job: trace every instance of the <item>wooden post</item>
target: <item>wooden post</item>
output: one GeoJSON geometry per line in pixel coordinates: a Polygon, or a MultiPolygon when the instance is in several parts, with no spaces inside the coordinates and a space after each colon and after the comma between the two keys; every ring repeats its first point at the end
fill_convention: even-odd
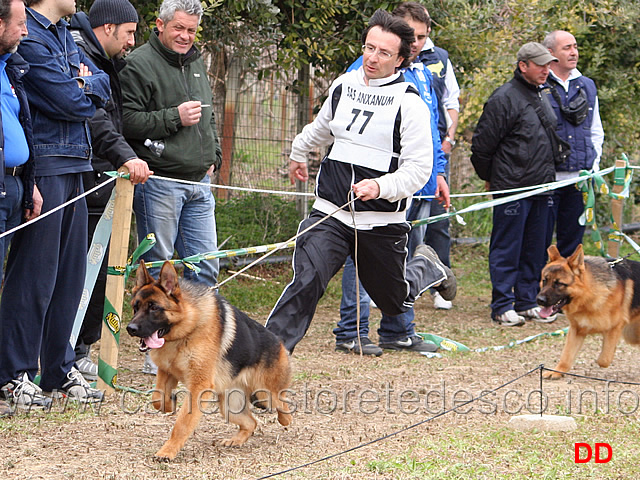
{"type": "MultiPolygon", "coordinates": [[[[608,255],[613,258],[618,258],[621,241],[621,237],[613,234],[616,231],[621,231],[622,227],[624,200],[621,198],[615,198],[611,200],[611,210],[612,222],[608,239],[608,255]]],[[[617,175],[618,169],[625,169],[627,164],[624,160],[620,159],[616,160],[614,174],[614,184],[612,188],[612,193],[621,193],[624,188],[624,174],[621,178],[617,175]]]]}
{"type": "MultiPolygon", "coordinates": [[[[122,318],[125,281],[124,276],[109,275],[107,279],[99,360],[98,389],[112,393],[117,380],[117,368],[120,330],[122,323],[122,318]]],[[[115,192],[114,215],[108,261],[109,266],[125,266],[127,262],[133,199],[134,187],[130,180],[121,177],[116,179],[115,192]]],[[[121,167],[118,171],[125,174],[129,172],[126,167],[121,167]]]]}
{"type": "MultiPolygon", "coordinates": [[[[218,180],[221,185],[230,186],[233,163],[233,157],[235,137],[236,112],[238,96],[240,92],[241,82],[242,63],[237,56],[232,56],[228,67],[226,91],[224,106],[224,115],[222,123],[221,147],[222,153],[222,164],[218,176],[218,180]]],[[[216,191],[216,197],[220,199],[225,200],[229,198],[229,189],[220,189],[216,191]]]]}

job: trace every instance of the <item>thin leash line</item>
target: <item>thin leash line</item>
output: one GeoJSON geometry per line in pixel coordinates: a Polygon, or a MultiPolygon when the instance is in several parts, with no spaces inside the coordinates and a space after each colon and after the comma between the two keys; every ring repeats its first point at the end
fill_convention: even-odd
{"type": "Polygon", "coordinates": [[[302,196],[311,197],[315,196],[315,193],[294,192],[264,189],[258,189],[243,187],[239,187],[215,184],[211,183],[207,184],[200,182],[179,179],[157,175],[153,175],[148,178],[190,185],[211,188],[230,190],[251,192],[260,193],[264,193],[284,195],[302,196]]]}
{"type": "Polygon", "coordinates": [[[115,181],[119,177],[110,177],[109,179],[74,198],[46,212],[41,214],[37,217],[0,234],[0,238],[10,235],[17,231],[43,219],[56,212],[77,201],[106,186],[111,182],[115,181]]]}
{"type": "Polygon", "coordinates": [[[630,382],[615,380],[605,379],[596,377],[592,377],[578,374],[560,371],[541,366],[542,369],[548,371],[558,373],[572,377],[585,379],[603,382],[610,383],[615,383],[619,384],[640,386],[640,382],[630,382]]]}
{"type": "Polygon", "coordinates": [[[278,251],[279,251],[286,247],[288,243],[292,242],[305,233],[320,224],[339,211],[342,210],[348,206],[355,200],[352,200],[337,208],[332,212],[326,215],[313,224],[309,226],[284,242],[279,243],[275,249],[266,253],[241,269],[228,278],[212,287],[213,289],[217,289],[229,281],[243,273],[264,259],[278,251]]]}
{"type": "Polygon", "coordinates": [[[275,473],[260,477],[255,480],[263,480],[304,468],[315,464],[320,463],[371,445],[393,437],[422,425],[443,416],[483,398],[488,395],[492,394],[505,387],[525,377],[542,368],[542,366],[538,366],[533,369],[491,390],[483,391],[480,395],[469,400],[463,403],[419,422],[378,438],[350,448],[298,466],[294,467],[275,473]]]}
{"type": "Polygon", "coordinates": [[[355,272],[356,305],[356,313],[357,317],[356,322],[356,327],[357,341],[360,352],[360,357],[364,356],[362,347],[362,343],[360,335],[360,315],[361,311],[360,304],[360,287],[358,261],[358,234],[354,206],[355,200],[360,197],[355,197],[354,191],[350,190],[347,196],[349,200],[349,208],[351,215],[354,228],[354,256],[353,260],[355,272]]]}

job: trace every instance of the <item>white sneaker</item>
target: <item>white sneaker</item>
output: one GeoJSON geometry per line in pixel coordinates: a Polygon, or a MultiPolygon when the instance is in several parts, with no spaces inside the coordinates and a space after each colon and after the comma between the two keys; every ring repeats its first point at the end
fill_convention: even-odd
{"type": "Polygon", "coordinates": [[[100,403],[104,398],[104,393],[97,389],[91,387],[77,368],[72,367],[67,376],[67,381],[60,387],[62,388],[47,393],[50,397],[59,399],[68,398],[71,400],[86,404],[91,403],[100,403]]]}
{"type": "Polygon", "coordinates": [[[518,315],[525,317],[526,320],[531,320],[540,323],[553,323],[557,319],[558,313],[554,314],[547,317],[542,317],[540,311],[541,313],[541,307],[537,306],[532,308],[525,311],[517,312],[518,315]]]}
{"type": "Polygon", "coordinates": [[[5,400],[19,408],[28,410],[31,409],[43,409],[48,410],[51,406],[51,399],[43,395],[39,386],[29,380],[26,372],[20,376],[4,385],[0,389],[0,398],[5,400]]]}
{"type": "Polygon", "coordinates": [[[433,295],[434,306],[437,310],[438,309],[448,310],[452,308],[452,302],[448,300],[446,300],[441,296],[439,292],[435,292],[433,295]]]}
{"type": "Polygon", "coordinates": [[[507,311],[500,315],[499,315],[492,319],[496,323],[502,326],[521,326],[525,324],[525,317],[518,315],[513,309],[507,311]]]}

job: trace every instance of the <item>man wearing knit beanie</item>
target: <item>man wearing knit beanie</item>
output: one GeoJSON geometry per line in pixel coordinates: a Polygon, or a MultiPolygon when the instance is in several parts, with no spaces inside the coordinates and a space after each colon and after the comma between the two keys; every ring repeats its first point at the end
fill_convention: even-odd
{"type": "Polygon", "coordinates": [[[135,39],[134,35],[137,28],[138,16],[137,12],[131,3],[127,0],[96,0],[90,8],[88,16],[89,24],[108,56],[113,59],[122,57],[126,50],[135,44],[135,39]]]}
{"type": "MultiPolygon", "coordinates": [[[[70,24],[71,32],[76,43],[89,58],[110,77],[111,97],[106,107],[98,110],[89,123],[91,130],[93,155],[92,162],[93,171],[84,173],[85,191],[110,178],[103,172],[115,170],[122,166],[128,167],[132,183],[144,183],[151,173],[145,161],[139,158],[123,137],[122,96],[118,73],[124,66],[123,56],[128,49],[134,46],[138,15],[132,4],[127,0],[96,0],[87,14],[83,12],[76,13],[72,18],[70,24]]],[[[101,331],[107,273],[107,264],[108,254],[106,254],[93,291],[78,338],[75,350],[77,367],[87,380],[92,381],[97,378],[97,365],[91,359],[89,354],[90,346],[100,338],[101,331]]],[[[98,222],[108,202],[113,186],[99,189],[87,198],[89,214],[89,246],[98,222]]]]}
{"type": "Polygon", "coordinates": [[[118,25],[126,23],[138,23],[138,14],[133,5],[127,0],[96,0],[90,8],[88,16],[91,27],[94,28],[107,24],[113,24],[118,25]]]}

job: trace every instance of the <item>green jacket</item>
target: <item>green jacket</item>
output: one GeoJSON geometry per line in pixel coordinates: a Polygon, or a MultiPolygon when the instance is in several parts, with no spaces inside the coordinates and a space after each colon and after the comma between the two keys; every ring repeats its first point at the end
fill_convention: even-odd
{"type": "Polygon", "coordinates": [[[120,72],[123,100],[124,135],[138,156],[146,161],[157,175],[193,181],[201,180],[210,166],[215,163],[217,170],[221,163],[221,152],[212,105],[213,99],[206,68],[199,52],[194,46],[187,54],[179,54],[165,47],[158,38],[157,31],[152,31],[149,42],[128,54],[126,67],[120,72]],[[201,120],[197,125],[182,127],[177,106],[189,100],[198,100],[209,107],[203,107],[201,120]],[[145,139],[162,140],[166,146],[160,157],[155,156],[144,144],[145,139]]]}

